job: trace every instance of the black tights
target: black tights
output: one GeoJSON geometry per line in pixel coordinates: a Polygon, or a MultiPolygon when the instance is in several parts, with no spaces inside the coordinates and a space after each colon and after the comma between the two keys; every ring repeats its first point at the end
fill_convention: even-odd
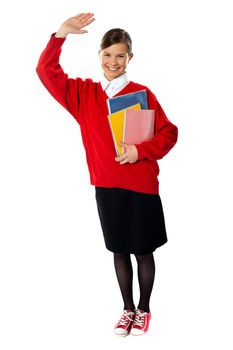
{"type": "MultiPolygon", "coordinates": [[[[135,310],[135,305],[133,299],[133,271],[131,259],[130,254],[120,254],[114,253],[114,262],[116,273],[122,296],[124,303],[124,309],[129,310],[135,310]]],[[[135,255],[137,261],[138,267],[138,278],[140,290],[140,299],[137,308],[149,312],[150,310],[149,306],[150,298],[153,286],[155,274],[155,266],[154,257],[152,253],[147,255],[135,255]]]]}

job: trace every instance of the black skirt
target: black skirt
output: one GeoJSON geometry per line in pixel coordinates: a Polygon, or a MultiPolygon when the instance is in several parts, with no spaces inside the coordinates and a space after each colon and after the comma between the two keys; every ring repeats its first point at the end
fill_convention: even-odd
{"type": "Polygon", "coordinates": [[[159,247],[167,242],[167,238],[162,203],[159,194],[148,194],[120,188],[115,188],[95,187],[95,194],[98,212],[103,233],[105,244],[107,249],[115,253],[145,255],[153,252],[159,247]]]}

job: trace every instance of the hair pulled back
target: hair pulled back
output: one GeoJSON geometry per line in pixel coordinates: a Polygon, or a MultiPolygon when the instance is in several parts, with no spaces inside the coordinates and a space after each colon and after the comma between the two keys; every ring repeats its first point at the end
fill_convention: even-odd
{"type": "Polygon", "coordinates": [[[132,53],[132,41],[130,36],[128,32],[123,29],[119,28],[113,28],[105,33],[101,41],[100,48],[102,50],[103,50],[115,44],[122,43],[126,44],[128,54],[131,55],[132,53]]]}

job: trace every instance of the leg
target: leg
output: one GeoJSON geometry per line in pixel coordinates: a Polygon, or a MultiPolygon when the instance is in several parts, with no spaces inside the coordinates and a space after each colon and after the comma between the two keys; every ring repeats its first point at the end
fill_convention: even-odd
{"type": "Polygon", "coordinates": [[[132,281],[133,283],[133,272],[130,254],[120,254],[114,253],[114,261],[115,269],[118,281],[123,299],[124,303],[124,309],[127,310],[134,310],[135,306],[133,300],[132,281]]]}
{"type": "Polygon", "coordinates": [[[152,254],[144,255],[135,255],[138,265],[138,276],[140,291],[140,298],[139,302],[138,309],[144,310],[146,312],[150,312],[149,303],[154,281],[155,273],[155,265],[153,253],[152,254]]]}

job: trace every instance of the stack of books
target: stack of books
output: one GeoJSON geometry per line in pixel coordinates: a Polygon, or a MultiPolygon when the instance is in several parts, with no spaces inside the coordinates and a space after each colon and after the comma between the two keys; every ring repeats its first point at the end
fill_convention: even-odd
{"type": "Polygon", "coordinates": [[[150,140],[154,135],[155,111],[148,109],[147,98],[147,94],[146,90],[141,90],[135,92],[114,97],[107,100],[108,109],[109,113],[108,118],[111,130],[115,148],[117,156],[123,155],[124,148],[118,143],[121,141],[128,144],[138,144],[144,141],[150,140]]]}

